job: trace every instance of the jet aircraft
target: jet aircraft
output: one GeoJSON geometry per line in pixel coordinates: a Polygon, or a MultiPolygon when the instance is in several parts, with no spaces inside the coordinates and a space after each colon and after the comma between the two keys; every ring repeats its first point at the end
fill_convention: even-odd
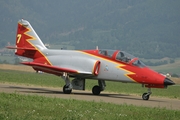
{"type": "Polygon", "coordinates": [[[155,71],[154,71],[149,68],[141,61],[136,57],[124,51],[118,50],[99,49],[89,50],[63,50],[49,49],[45,47],[45,46],[31,25],[27,20],[22,19],[18,21],[16,40],[16,47],[10,46],[6,47],[10,49],[15,49],[15,55],[31,58],[33,60],[30,62],[21,62],[25,65],[32,66],[35,71],[41,71],[59,76],[63,78],[65,82],[63,89],[63,93],[68,94],[72,93],[72,89],[85,90],[85,79],[94,79],[98,81],[98,85],[95,85],[92,89],[92,93],[95,95],[99,95],[101,91],[105,90],[106,85],[105,81],[111,81],[127,83],[138,83],[148,88],[148,91],[143,94],[142,97],[143,100],[148,100],[151,94],[151,88],[167,88],[167,86],[176,84],[171,80],[169,79],[155,71]],[[74,80],[70,80],[71,77],[74,80]]]}

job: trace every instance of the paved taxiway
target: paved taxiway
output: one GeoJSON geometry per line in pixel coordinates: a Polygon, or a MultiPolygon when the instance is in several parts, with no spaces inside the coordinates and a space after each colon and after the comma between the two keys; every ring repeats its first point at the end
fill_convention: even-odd
{"type": "Polygon", "coordinates": [[[99,96],[91,95],[93,94],[89,91],[80,91],[74,90],[73,89],[72,94],[65,94],[62,92],[62,88],[56,88],[44,87],[30,86],[20,85],[8,84],[0,83],[0,92],[12,93],[27,94],[32,94],[45,96],[50,97],[62,98],[67,99],[73,99],[91,101],[102,102],[107,102],[117,104],[121,104],[125,103],[129,105],[131,105],[130,104],[139,106],[156,107],[164,108],[165,107],[168,109],[180,110],[180,100],[166,98],[150,97],[151,98],[147,101],[142,100],[141,96],[130,95],[113,93],[102,92],[99,96]]]}

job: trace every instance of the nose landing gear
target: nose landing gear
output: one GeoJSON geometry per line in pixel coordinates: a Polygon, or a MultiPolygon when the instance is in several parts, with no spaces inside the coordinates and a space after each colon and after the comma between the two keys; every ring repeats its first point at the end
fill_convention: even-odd
{"type": "Polygon", "coordinates": [[[147,93],[143,93],[142,98],[144,100],[149,100],[150,95],[152,94],[151,89],[152,88],[148,88],[148,92],[147,93]]]}

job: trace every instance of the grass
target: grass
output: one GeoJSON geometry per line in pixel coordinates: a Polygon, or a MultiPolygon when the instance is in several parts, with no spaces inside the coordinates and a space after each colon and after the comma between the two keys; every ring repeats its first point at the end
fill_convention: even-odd
{"type": "Polygon", "coordinates": [[[101,102],[92,102],[94,101],[89,102],[80,100],[69,99],[51,98],[41,96],[25,95],[21,95],[14,93],[10,94],[4,93],[0,93],[0,119],[5,120],[9,120],[7,119],[14,120],[42,120],[40,119],[47,120],[60,120],[58,119],[65,120],[96,120],[100,119],[107,120],[116,120],[123,119],[130,120],[134,119],[139,120],[158,120],[162,119],[167,120],[179,120],[180,112],[179,110],[171,110],[156,108],[141,107],[130,105],[123,104],[119,105],[101,102]]]}
{"type": "MultiPolygon", "coordinates": [[[[29,85],[45,86],[50,87],[63,87],[65,83],[61,78],[53,75],[45,74],[39,74],[28,72],[17,71],[9,70],[4,70],[0,69],[0,82],[3,83],[7,82],[8,83],[15,83],[29,85]]],[[[143,88],[142,89],[141,84],[119,83],[121,82],[110,82],[108,81],[106,82],[107,86],[105,91],[111,92],[122,93],[131,94],[135,94],[141,96],[142,94],[143,93],[147,91],[147,88],[143,88]]],[[[164,97],[175,98],[180,99],[180,93],[179,95],[180,87],[178,86],[171,86],[166,89],[152,89],[153,94],[151,95],[154,96],[164,97]]],[[[97,80],[88,80],[87,78],[86,83],[86,88],[87,90],[91,90],[94,85],[97,85],[97,80]]],[[[62,91],[62,88],[59,90],[62,91]]]]}

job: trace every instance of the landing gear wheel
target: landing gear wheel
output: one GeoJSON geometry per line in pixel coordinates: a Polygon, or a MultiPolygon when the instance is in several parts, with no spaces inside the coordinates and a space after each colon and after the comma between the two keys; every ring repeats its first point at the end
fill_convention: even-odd
{"type": "Polygon", "coordinates": [[[151,96],[147,94],[149,93],[144,93],[142,96],[143,100],[149,100],[149,96],[151,96]]]}
{"type": "Polygon", "coordinates": [[[68,89],[68,86],[64,85],[63,89],[63,93],[66,94],[70,94],[72,91],[72,89],[68,89]]]}
{"type": "Polygon", "coordinates": [[[97,85],[92,88],[92,93],[95,95],[99,95],[101,91],[101,90],[100,86],[97,85]]]}

